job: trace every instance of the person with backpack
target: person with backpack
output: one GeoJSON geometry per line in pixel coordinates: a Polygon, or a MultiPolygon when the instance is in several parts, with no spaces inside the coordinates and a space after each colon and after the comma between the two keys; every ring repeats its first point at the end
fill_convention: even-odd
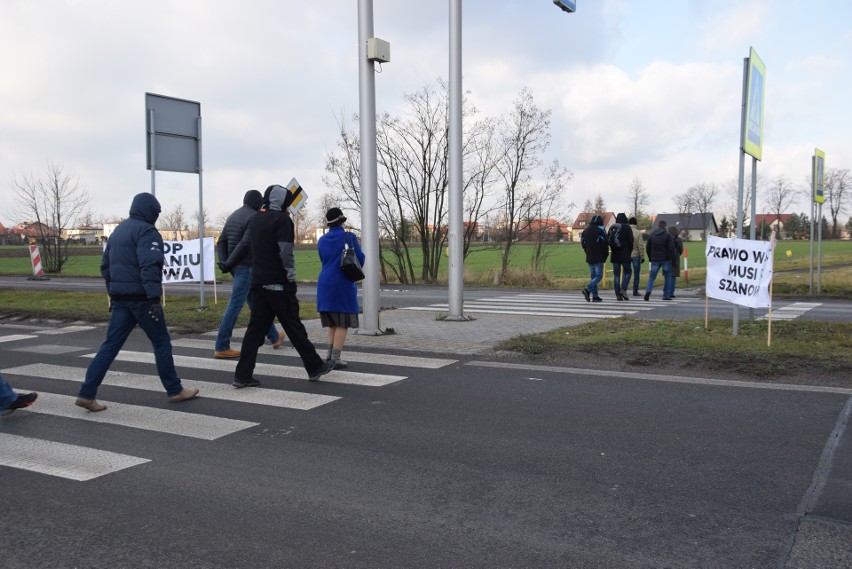
{"type": "Polygon", "coordinates": [[[672,262],[676,255],[674,239],[666,228],[667,224],[664,220],[660,220],[657,228],[652,231],[646,245],[646,252],[651,265],[649,277],[643,300],[648,301],[653,290],[654,282],[658,273],[662,268],[664,279],[663,300],[670,300],[672,281],[672,262]]]}
{"type": "Polygon", "coordinates": [[[672,263],[671,283],[668,297],[674,299],[675,297],[676,280],[680,275],[680,259],[684,251],[683,241],[677,228],[673,226],[669,226],[668,229],[674,240],[675,246],[675,256],[672,263]]]}
{"type": "Polygon", "coordinates": [[[619,302],[629,300],[626,291],[631,275],[631,258],[634,242],[633,232],[629,226],[626,214],[620,212],[616,217],[616,223],[610,227],[607,234],[609,245],[611,249],[611,261],[613,269],[613,284],[616,297],[619,302]]]}
{"type": "Polygon", "coordinates": [[[603,227],[603,220],[601,216],[595,215],[591,218],[589,226],[581,233],[581,245],[585,251],[586,261],[590,270],[590,282],[582,291],[586,301],[603,302],[598,293],[597,285],[603,279],[603,268],[609,254],[609,247],[607,239],[607,234],[603,227]]]}
{"type": "Polygon", "coordinates": [[[642,233],[637,227],[638,222],[636,217],[630,217],[628,221],[633,237],[634,242],[631,258],[633,287],[633,297],[641,296],[639,292],[639,277],[641,265],[645,259],[643,238],[642,233]]]}

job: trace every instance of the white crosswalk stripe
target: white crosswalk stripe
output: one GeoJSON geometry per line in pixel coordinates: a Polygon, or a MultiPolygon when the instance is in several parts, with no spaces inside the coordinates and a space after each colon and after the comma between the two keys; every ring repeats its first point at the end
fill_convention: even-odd
{"type": "MultiPolygon", "coordinates": [[[[335,370],[321,378],[323,382],[328,383],[348,384],[373,387],[380,387],[403,380],[406,376],[353,372],[342,370],[335,370]]],[[[198,357],[173,355],[175,366],[196,369],[201,369],[233,372],[237,364],[237,360],[217,360],[206,357],[198,357]]],[[[257,362],[254,372],[254,376],[269,377],[281,377],[297,379],[307,379],[307,373],[303,367],[277,365],[257,362]]],[[[144,352],[122,351],[115,360],[120,361],[126,361],[155,364],[154,354],[144,352]]],[[[92,358],[96,354],[92,353],[82,357],[92,358]]]]}
{"type": "Polygon", "coordinates": [[[36,334],[47,335],[59,335],[66,334],[94,329],[94,326],[82,325],[75,326],[67,326],[59,328],[47,329],[37,331],[36,334]]]}
{"type": "MultiPolygon", "coordinates": [[[[290,391],[257,388],[238,390],[233,388],[230,384],[196,381],[189,378],[182,378],[184,386],[197,387],[202,391],[201,396],[207,398],[250,403],[291,409],[308,410],[336,401],[340,397],[290,391]]],[[[3,374],[40,377],[72,381],[78,383],[82,382],[86,369],[82,368],[44,364],[32,364],[1,370],[3,374]]],[[[161,393],[166,396],[158,376],[129,373],[111,370],[105,376],[105,383],[115,386],[161,393]]]]}
{"type": "Polygon", "coordinates": [[[19,334],[17,335],[10,335],[0,336],[0,343],[6,342],[10,342],[35,338],[38,336],[30,335],[19,334]]]}
{"type": "MultiPolygon", "coordinates": [[[[459,360],[440,358],[431,358],[389,354],[358,352],[347,351],[344,360],[351,362],[425,369],[437,369],[455,363],[459,360]]],[[[214,342],[210,340],[194,339],[177,339],[172,342],[173,347],[181,347],[214,351],[214,342]]],[[[285,343],[285,347],[280,350],[266,351],[263,353],[275,356],[281,356],[298,358],[298,354],[285,343]]],[[[239,350],[239,344],[235,343],[233,347],[239,350]]],[[[235,334],[232,338],[232,341],[240,337],[235,334]]]]}
{"type": "MultiPolygon", "coordinates": [[[[667,301],[652,297],[650,301],[645,301],[640,297],[633,297],[628,301],[617,301],[613,298],[606,298],[603,302],[597,303],[586,302],[584,298],[576,294],[568,295],[562,294],[528,293],[469,300],[464,303],[465,312],[476,313],[511,314],[537,316],[567,317],[596,319],[605,318],[616,318],[656,308],[661,304],[682,302],[681,298],[667,301]]],[[[445,303],[437,303],[427,306],[402,308],[404,310],[427,311],[446,310],[450,307],[445,303]]]]}
{"type": "MultiPolygon", "coordinates": [[[[821,303],[796,302],[773,311],[771,315],[773,320],[792,320],[797,318],[809,311],[820,306],[821,306],[821,303]]],[[[760,320],[767,320],[769,317],[768,313],[758,319],[760,320]]]]}
{"type": "Polygon", "coordinates": [[[29,437],[0,433],[0,465],[80,481],[86,481],[127,468],[150,462],[149,459],[29,437]]]}

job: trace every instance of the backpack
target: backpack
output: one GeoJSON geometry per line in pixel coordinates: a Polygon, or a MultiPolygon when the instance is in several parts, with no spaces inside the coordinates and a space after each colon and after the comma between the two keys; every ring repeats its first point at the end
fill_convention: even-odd
{"type": "Polygon", "coordinates": [[[610,227],[608,231],[608,241],[610,245],[613,249],[620,249],[625,246],[624,242],[621,238],[621,232],[622,226],[620,223],[616,223],[610,227]]]}

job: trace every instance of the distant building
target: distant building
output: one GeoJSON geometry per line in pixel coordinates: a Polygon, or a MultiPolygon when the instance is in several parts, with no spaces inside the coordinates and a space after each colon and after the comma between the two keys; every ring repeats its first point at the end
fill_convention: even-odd
{"type": "Polygon", "coordinates": [[[97,244],[102,242],[103,234],[103,225],[82,225],[75,228],[66,229],[62,231],[62,237],[67,240],[74,240],[89,245],[97,244]]]}
{"type": "Polygon", "coordinates": [[[540,236],[543,241],[557,242],[561,240],[571,240],[571,227],[554,219],[547,218],[532,220],[524,227],[519,230],[517,237],[518,241],[538,241],[540,236]]]}
{"type": "Polygon", "coordinates": [[[768,226],[771,230],[773,232],[777,234],[779,239],[786,239],[785,227],[789,225],[792,214],[784,214],[780,215],[772,214],[756,214],[754,226],[756,231],[760,232],[762,226],[768,226]]]}
{"type": "MultiPolygon", "coordinates": [[[[599,214],[592,212],[583,212],[578,215],[571,227],[572,233],[578,235],[588,227],[592,217],[599,214]]],[[[602,214],[603,220],[603,226],[605,230],[608,230],[610,226],[614,224],[616,216],[613,212],[606,212],[602,214]]]]}
{"type": "Polygon", "coordinates": [[[674,226],[678,228],[684,241],[704,241],[708,235],[717,235],[719,231],[718,226],[713,213],[708,212],[706,213],[689,213],[685,214],[675,213],[666,213],[658,214],[654,220],[653,228],[656,228],[661,220],[666,221],[667,226],[674,226]]]}

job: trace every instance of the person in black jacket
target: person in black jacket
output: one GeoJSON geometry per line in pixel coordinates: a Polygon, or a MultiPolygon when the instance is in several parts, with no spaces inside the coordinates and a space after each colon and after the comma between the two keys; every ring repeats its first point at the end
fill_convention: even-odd
{"type": "Polygon", "coordinates": [[[653,290],[654,281],[661,268],[664,276],[663,300],[671,300],[672,273],[672,262],[676,254],[674,240],[666,228],[667,224],[664,220],[660,220],[657,228],[652,231],[646,245],[646,253],[650,262],[650,271],[644,299],[648,301],[653,290]]]}
{"type": "MultiPolygon", "coordinates": [[[[233,278],[231,295],[219,327],[214,349],[213,357],[217,359],[239,358],[240,351],[230,349],[230,342],[234,327],[244,304],[248,303],[251,309],[252,303],[249,293],[252,277],[252,257],[248,253],[238,264],[230,269],[233,278]]],[[[255,217],[263,202],[263,197],[258,190],[248,190],[244,196],[243,205],[232,213],[227,219],[217,242],[217,248],[220,270],[230,254],[242,240],[249,222],[255,217]]],[[[280,347],[285,336],[272,323],[267,331],[266,336],[276,350],[280,347]]]]}
{"type": "Polygon", "coordinates": [[[603,228],[603,220],[601,216],[595,215],[591,219],[588,227],[581,233],[581,244],[585,252],[586,260],[590,270],[590,282],[582,291],[586,301],[603,302],[598,293],[598,283],[603,279],[603,268],[609,254],[609,249],[606,232],[603,228]]]}
{"type": "Polygon", "coordinates": [[[97,391],[112,363],[130,334],[137,325],[144,331],[153,346],[157,370],[170,402],[178,402],[196,397],[200,391],[196,388],[184,388],[174,366],[171,343],[161,303],[164,256],[163,240],[154,225],[161,211],[160,203],[153,194],[141,193],[135,196],[129,211],[130,217],[119,224],[108,240],[100,268],[110,299],[110,317],[106,339],[89,365],[75,404],[92,412],[103,411],[107,407],[95,400],[97,391]]]}
{"type": "Polygon", "coordinates": [[[334,368],[334,364],[323,360],[316,351],[299,316],[294,255],[294,225],[286,211],[293,199],[293,194],[279,184],[267,187],[269,210],[258,213],[250,222],[242,240],[224,263],[223,271],[237,265],[249,251],[253,259],[251,292],[252,298],[251,316],[242,344],[240,358],[235,371],[233,386],[239,388],[260,386],[260,382],[253,376],[259,347],[263,344],[266,331],[277,317],[302,360],[310,381],[316,381],[334,368]]]}
{"type": "Polygon", "coordinates": [[[613,269],[613,284],[616,297],[619,302],[629,300],[626,291],[631,275],[631,258],[634,242],[633,231],[629,225],[627,215],[620,212],[616,217],[616,223],[609,228],[608,235],[609,244],[611,248],[611,261],[613,269]]]}

